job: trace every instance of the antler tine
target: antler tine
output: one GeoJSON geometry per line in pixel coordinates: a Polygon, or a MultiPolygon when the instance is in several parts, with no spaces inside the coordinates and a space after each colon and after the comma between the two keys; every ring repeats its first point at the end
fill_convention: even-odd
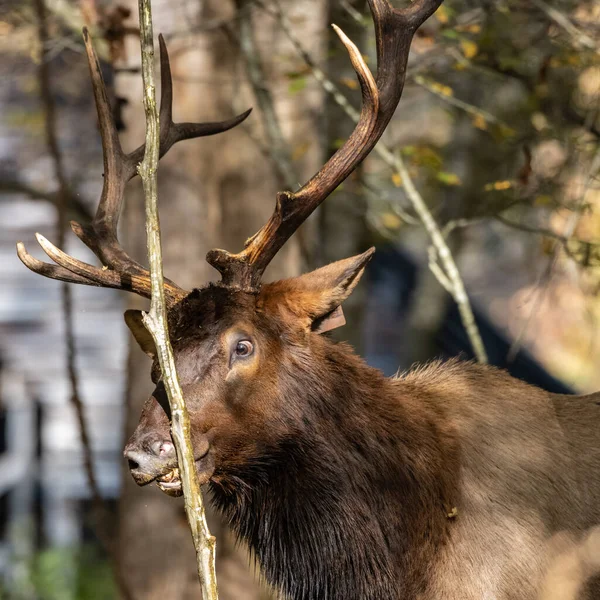
{"type": "MultiPolygon", "coordinates": [[[[17,245],[17,253],[22,262],[32,271],[50,278],[76,283],[127,290],[146,297],[151,296],[150,272],[131,258],[121,247],[116,234],[127,182],[137,174],[137,166],[143,158],[146,145],[142,145],[127,155],[122,150],[97,56],[94,50],[88,31],[84,28],[83,35],[97,111],[103,151],[104,179],[101,197],[95,217],[89,225],[83,226],[76,222],[70,222],[74,233],[89,247],[105,266],[98,268],[69,256],[40,235],[36,234],[41,247],[57,265],[45,263],[31,256],[20,241],[17,245]]],[[[172,119],[172,79],[168,54],[163,37],[159,36],[161,65],[160,152],[161,157],[177,142],[187,139],[217,134],[232,128],[243,121],[250,113],[251,109],[233,118],[221,122],[205,123],[174,123],[172,119]]],[[[165,291],[168,304],[174,304],[188,293],[169,280],[165,279],[165,291]]]]}
{"type": "MultiPolygon", "coordinates": [[[[94,267],[67,254],[48,241],[45,237],[38,233],[36,237],[44,252],[61,268],[81,279],[99,286],[131,291],[147,298],[151,298],[151,288],[147,276],[94,267]]],[[[180,300],[188,293],[169,281],[165,281],[165,291],[171,303],[180,300]]]]}
{"type": "MultiPolygon", "coordinates": [[[[147,298],[151,298],[151,289],[147,277],[110,270],[99,269],[71,257],[59,249],[42,236],[37,234],[38,241],[48,256],[54,260],[57,264],[46,263],[30,255],[22,242],[17,242],[17,254],[21,261],[33,272],[55,280],[92,286],[130,291],[147,298]]],[[[187,295],[186,291],[173,284],[165,279],[165,288],[168,305],[173,305],[187,295]]]]}
{"type": "Polygon", "coordinates": [[[30,255],[22,242],[17,242],[17,254],[21,261],[32,271],[52,279],[68,282],[78,283],[88,285],[101,285],[95,283],[87,278],[76,275],[63,267],[43,262],[30,255]]]}
{"type": "Polygon", "coordinates": [[[141,265],[129,257],[120,246],[117,236],[117,230],[127,182],[135,173],[127,156],[123,152],[114,120],[99,62],[91,41],[87,28],[83,28],[83,34],[102,143],[104,170],[104,178],[101,196],[95,216],[90,225],[82,226],[76,222],[70,223],[73,231],[98,257],[103,264],[113,269],[145,275],[149,274],[141,265]]]}
{"type": "MultiPolygon", "coordinates": [[[[159,38],[161,73],[161,99],[159,121],[160,119],[160,157],[164,156],[175,143],[183,140],[213,135],[224,132],[236,126],[245,120],[253,110],[251,108],[240,114],[230,119],[218,122],[194,123],[174,123],[172,116],[172,77],[168,52],[164,38],[161,33],[159,38]]],[[[137,166],[143,157],[145,149],[145,143],[132,152],[128,157],[128,161],[133,167],[132,177],[136,174],[137,166]]]]}
{"type": "Polygon", "coordinates": [[[206,260],[221,273],[222,284],[253,292],[258,289],[263,272],[278,251],[295,231],[340,183],[360,164],[373,148],[385,130],[398,104],[403,90],[410,45],[415,31],[440,5],[443,0],[417,0],[406,9],[395,9],[385,0],[368,0],[374,21],[377,44],[377,76],[374,78],[358,49],[339,28],[333,26],[348,52],[360,84],[362,96],[362,108],[358,124],[346,142],[304,186],[294,193],[286,191],[278,193],[274,213],[263,227],[246,242],[244,250],[236,255],[220,249],[210,250],[206,260]]]}
{"type": "MultiPolygon", "coordinates": [[[[72,228],[76,235],[97,254],[103,263],[113,268],[149,277],[149,272],[125,253],[118,243],[117,228],[127,182],[137,175],[137,167],[143,158],[145,150],[145,143],[140,146],[127,155],[123,153],[112,114],[98,59],[88,34],[84,28],[84,38],[98,115],[103,148],[105,170],[103,191],[96,215],[90,227],[83,227],[73,221],[72,228]]],[[[160,157],[164,156],[175,143],[187,139],[217,134],[230,129],[245,119],[250,114],[251,109],[236,117],[222,122],[210,123],[196,123],[175,124],[172,118],[172,79],[169,57],[164,39],[161,34],[159,38],[161,66],[160,145],[160,157]]]]}

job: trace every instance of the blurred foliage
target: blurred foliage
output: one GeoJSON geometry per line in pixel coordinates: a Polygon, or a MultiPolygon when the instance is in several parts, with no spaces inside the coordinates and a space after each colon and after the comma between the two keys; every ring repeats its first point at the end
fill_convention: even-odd
{"type": "Polygon", "coordinates": [[[116,593],[112,571],[108,560],[98,552],[97,547],[88,545],[77,548],[48,548],[35,554],[31,560],[12,565],[12,569],[26,575],[10,585],[0,582],[0,597],[9,600],[114,600],[116,593]]]}
{"type": "Polygon", "coordinates": [[[402,150],[413,165],[420,167],[421,177],[432,183],[463,186],[460,199],[462,217],[493,216],[517,203],[534,211],[543,205],[536,199],[554,197],[555,206],[580,211],[579,198],[569,198],[566,189],[572,182],[573,171],[586,165],[597,150],[600,133],[600,45],[589,46],[588,41],[599,30],[600,16],[597,2],[556,1],[549,5],[522,1],[474,3],[463,0],[448,0],[435,14],[436,25],[426,27],[414,45],[422,57],[409,72],[409,84],[413,81],[439,98],[438,108],[447,113],[450,132],[434,143],[406,146],[402,150]],[[470,154],[464,157],[466,175],[454,172],[445,165],[457,153],[457,137],[470,154]],[[546,12],[556,11],[590,33],[567,31],[546,12]]]}
{"type": "MultiPolygon", "coordinates": [[[[554,373],[577,386],[595,390],[600,382],[591,365],[597,364],[600,337],[597,324],[600,314],[600,3],[583,0],[446,0],[427,24],[418,32],[409,64],[405,93],[391,131],[383,140],[392,150],[401,152],[419,190],[456,254],[471,252],[480,257],[477,272],[479,302],[499,305],[492,296],[502,272],[495,272],[493,264],[512,255],[511,269],[517,274],[511,292],[516,299],[520,285],[528,290],[525,300],[502,305],[511,337],[524,341],[554,373]],[[561,310],[571,312],[565,320],[557,319],[561,310]]],[[[419,221],[402,189],[403,181],[372,157],[365,181],[369,200],[369,222],[378,237],[421,248],[424,242],[419,221]]],[[[366,8],[361,19],[370,41],[371,66],[376,52],[366,8]]],[[[342,89],[351,90],[344,75],[336,80],[342,89]]],[[[345,140],[335,140],[335,148],[345,140]]]]}

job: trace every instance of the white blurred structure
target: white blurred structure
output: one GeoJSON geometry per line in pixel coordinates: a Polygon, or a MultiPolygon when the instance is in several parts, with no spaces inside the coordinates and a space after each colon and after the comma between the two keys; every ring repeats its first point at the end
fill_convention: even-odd
{"type": "MultiPolygon", "coordinates": [[[[1,364],[0,419],[0,528],[5,534],[0,542],[0,575],[8,575],[15,558],[34,551],[40,530],[46,543],[57,546],[75,546],[82,536],[81,507],[90,496],[83,467],[83,456],[75,411],[70,403],[70,385],[67,378],[64,324],[61,302],[60,283],[32,273],[21,264],[15,253],[15,242],[21,239],[34,254],[38,251],[33,233],[38,230],[53,239],[56,215],[55,208],[46,202],[27,201],[16,195],[0,197],[0,358],[1,364]]],[[[126,335],[119,292],[72,285],[76,342],[77,370],[92,446],[96,476],[104,498],[116,498],[119,489],[123,418],[123,401],[126,358],[126,335]]],[[[69,250],[91,261],[80,243],[69,250]]]]}

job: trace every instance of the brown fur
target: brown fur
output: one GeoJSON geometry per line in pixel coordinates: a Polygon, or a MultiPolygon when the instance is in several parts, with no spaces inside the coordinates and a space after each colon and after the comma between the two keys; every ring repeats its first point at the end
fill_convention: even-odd
{"type": "MultiPolygon", "coordinates": [[[[337,599],[468,600],[537,600],[551,559],[547,544],[559,531],[578,536],[600,522],[600,396],[570,397],[553,395],[517,380],[495,368],[460,362],[436,363],[390,379],[365,364],[350,348],[313,332],[313,325],[337,307],[355,286],[369,257],[363,255],[298,278],[266,285],[255,295],[212,285],[192,293],[170,312],[170,328],[179,374],[190,413],[199,474],[210,486],[213,499],[239,536],[254,549],[264,575],[285,597],[297,600],[337,599]],[[235,358],[232,348],[240,338],[253,340],[254,353],[244,360],[235,358]]],[[[152,448],[171,437],[156,364],[153,373],[158,385],[127,448],[135,480],[144,485],[176,465],[174,455],[158,458],[152,448]]],[[[588,589],[588,598],[600,599],[599,591],[588,589]]],[[[128,322],[135,334],[136,318],[129,314],[128,322]]],[[[148,345],[138,330],[137,339],[148,345]]]]}

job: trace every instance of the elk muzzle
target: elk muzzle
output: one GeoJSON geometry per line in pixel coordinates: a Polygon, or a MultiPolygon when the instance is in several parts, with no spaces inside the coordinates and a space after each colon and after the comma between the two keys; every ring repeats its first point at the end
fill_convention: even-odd
{"type": "MultiPolygon", "coordinates": [[[[128,462],[131,474],[135,482],[141,486],[156,482],[161,491],[171,496],[181,496],[183,492],[175,449],[171,440],[153,439],[146,439],[138,440],[134,434],[124,449],[124,455],[128,462]]],[[[200,448],[195,448],[195,454],[196,466],[201,484],[207,483],[214,471],[214,461],[209,452],[210,446],[207,438],[203,438],[200,444],[200,448]]]]}
{"type": "Polygon", "coordinates": [[[175,468],[177,461],[174,446],[170,440],[164,440],[156,439],[152,441],[148,440],[136,441],[134,436],[128,443],[124,450],[124,455],[128,462],[131,473],[135,481],[140,485],[144,485],[152,481],[170,469],[175,468]]]}

